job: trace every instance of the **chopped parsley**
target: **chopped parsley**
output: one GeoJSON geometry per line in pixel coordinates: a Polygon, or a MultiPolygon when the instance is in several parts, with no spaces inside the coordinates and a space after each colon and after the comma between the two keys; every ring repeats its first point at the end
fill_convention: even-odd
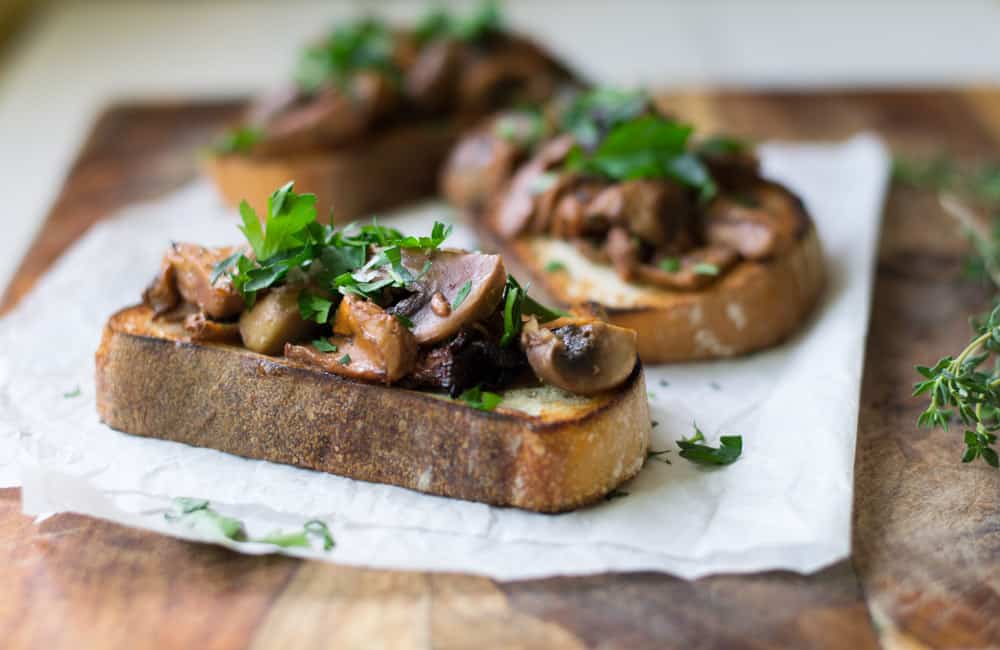
{"type": "Polygon", "coordinates": [[[547,272],[552,273],[566,270],[566,266],[563,262],[556,260],[552,260],[547,263],[543,269],[547,272]]]}
{"type": "Polygon", "coordinates": [[[244,524],[241,520],[222,515],[210,507],[209,501],[203,499],[185,498],[175,498],[172,510],[165,513],[165,518],[168,522],[180,524],[190,529],[209,535],[239,542],[265,543],[284,548],[311,546],[311,538],[315,537],[319,539],[324,550],[330,551],[335,544],[328,527],[323,521],[312,520],[305,523],[302,530],[293,532],[276,532],[262,537],[250,538],[244,524]]]}
{"type": "Polygon", "coordinates": [[[661,270],[670,273],[677,273],[681,268],[681,263],[679,259],[672,257],[668,257],[661,260],[658,265],[661,270]]]}
{"type": "Polygon", "coordinates": [[[734,462],[742,455],[742,436],[720,436],[720,445],[717,449],[704,443],[705,439],[702,431],[695,425],[695,433],[692,437],[679,440],[677,444],[680,449],[680,456],[694,463],[704,465],[728,465],[734,462]]]}
{"type": "Polygon", "coordinates": [[[535,315],[541,323],[548,322],[567,315],[565,312],[548,308],[542,305],[527,295],[527,287],[522,288],[513,276],[508,275],[507,282],[502,299],[503,307],[503,320],[504,330],[499,344],[504,348],[517,338],[521,331],[522,325],[522,315],[535,315]]]}
{"type": "Polygon", "coordinates": [[[492,411],[502,402],[503,398],[498,394],[482,390],[480,386],[476,386],[466,390],[459,395],[459,399],[474,408],[483,411],[492,411]]]}
{"type": "Polygon", "coordinates": [[[398,79],[400,73],[392,58],[394,45],[391,30],[381,21],[370,17],[339,25],[321,43],[304,48],[297,65],[294,76],[297,83],[305,92],[316,92],[327,80],[342,86],[352,75],[362,70],[377,70],[392,79],[398,79]]]}
{"type": "Polygon", "coordinates": [[[380,225],[376,220],[364,225],[352,224],[341,230],[317,221],[314,195],[294,193],[294,184],[290,182],[273,192],[268,202],[268,211],[263,226],[252,207],[245,202],[240,205],[243,232],[253,252],[252,256],[239,252],[216,265],[213,270],[214,281],[226,273],[249,307],[253,306],[258,292],[282,284],[291,272],[296,277],[305,277],[316,290],[300,295],[299,305],[302,318],[320,323],[328,322],[335,300],[316,294],[357,294],[367,298],[378,297],[385,288],[405,288],[428,271],[430,260],[416,276],[402,265],[403,249],[433,250],[438,248],[452,232],[452,225],[436,222],[429,236],[405,236],[395,229],[380,225]]]}
{"type": "Polygon", "coordinates": [[[697,145],[697,152],[702,155],[728,155],[748,153],[752,148],[751,144],[744,140],[730,136],[722,135],[716,135],[705,139],[697,145]]]}
{"type": "Polygon", "coordinates": [[[466,18],[457,17],[443,9],[439,8],[433,10],[422,18],[417,24],[415,34],[417,41],[422,44],[442,38],[454,38],[468,42],[479,42],[503,30],[503,18],[497,2],[492,0],[483,1],[475,13],[466,18]]]}
{"type": "Polygon", "coordinates": [[[644,91],[625,90],[603,87],[579,94],[573,100],[563,114],[561,120],[563,129],[573,134],[576,140],[584,149],[591,150],[596,146],[605,133],[618,125],[638,117],[647,111],[650,106],[650,96],[644,91]]]}
{"type": "Polygon", "coordinates": [[[471,279],[461,286],[452,303],[451,306],[453,310],[457,310],[466,299],[471,291],[472,285],[471,279]]]}
{"type": "Polygon", "coordinates": [[[71,391],[63,393],[63,397],[68,399],[78,397],[81,395],[81,390],[79,386],[77,386],[71,391]]]}
{"type": "Polygon", "coordinates": [[[415,325],[413,321],[407,317],[400,314],[396,314],[395,317],[402,325],[408,329],[413,329],[415,325]]]}
{"type": "Polygon", "coordinates": [[[718,266],[710,263],[697,263],[692,269],[695,274],[702,275],[717,276],[720,271],[718,266]]]}
{"type": "Polygon", "coordinates": [[[319,339],[312,341],[311,345],[316,349],[321,352],[328,353],[334,353],[338,351],[338,347],[334,344],[330,343],[327,339],[319,339]]]}
{"type": "Polygon", "coordinates": [[[344,354],[338,361],[340,364],[345,366],[350,364],[352,360],[349,354],[344,354]]]}
{"type": "Polygon", "coordinates": [[[241,126],[229,130],[219,137],[212,146],[212,151],[218,154],[233,154],[246,153],[250,152],[253,148],[264,136],[264,132],[258,128],[247,126],[241,126]]]}
{"type": "Polygon", "coordinates": [[[671,465],[672,463],[667,456],[672,453],[672,450],[648,450],[646,460],[654,460],[662,462],[666,464],[671,465]]]}
{"type": "Polygon", "coordinates": [[[300,314],[303,320],[312,321],[320,324],[324,324],[328,322],[333,302],[322,297],[314,295],[306,291],[301,291],[298,298],[298,303],[300,314]]]}

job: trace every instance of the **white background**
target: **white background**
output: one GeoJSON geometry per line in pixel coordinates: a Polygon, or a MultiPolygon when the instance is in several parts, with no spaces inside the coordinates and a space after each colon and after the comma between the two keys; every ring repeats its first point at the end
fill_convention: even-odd
{"type": "MultiPolygon", "coordinates": [[[[4,207],[0,254],[0,287],[4,286],[49,208],[64,175],[97,111],[117,98],[223,96],[255,91],[285,77],[298,45],[337,18],[371,9],[402,20],[423,12],[427,2],[119,2],[79,0],[47,4],[0,57],[0,201],[4,207]]],[[[551,47],[596,81],[649,84],[658,87],[717,85],[766,86],[993,83],[1000,81],[1000,3],[995,0],[752,1],[576,2],[508,0],[505,11],[515,26],[545,39],[551,47]]]]}

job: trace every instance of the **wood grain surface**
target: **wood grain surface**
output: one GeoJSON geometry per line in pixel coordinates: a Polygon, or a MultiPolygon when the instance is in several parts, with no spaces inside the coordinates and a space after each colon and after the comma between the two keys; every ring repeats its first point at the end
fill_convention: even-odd
{"type": "MultiPolygon", "coordinates": [[[[7,648],[606,648],[870,648],[998,648],[1000,639],[1000,473],[983,465],[961,465],[962,442],[957,432],[918,430],[914,423],[922,404],[909,396],[914,365],[959,349],[968,336],[967,315],[987,307],[989,294],[956,278],[964,241],[930,195],[895,187],[887,203],[862,392],[856,463],[854,550],[852,559],[807,577],[781,571],[749,576],[717,576],[690,583],[652,572],[502,583],[460,575],[366,570],[276,557],[252,557],[138,531],[76,515],[58,515],[36,526],[20,513],[17,490],[0,490],[0,646],[7,648]]],[[[708,130],[724,130],[758,139],[835,139],[863,130],[878,131],[900,154],[929,155],[944,151],[963,159],[997,157],[1000,146],[1000,89],[887,92],[769,93],[683,93],[664,97],[677,113],[708,130]]],[[[2,301],[6,309],[15,303],[53,260],[95,220],[132,201],[158,196],[187,182],[196,173],[195,152],[215,127],[240,108],[235,103],[127,105],[112,108],[99,119],[43,229],[2,301]]]]}

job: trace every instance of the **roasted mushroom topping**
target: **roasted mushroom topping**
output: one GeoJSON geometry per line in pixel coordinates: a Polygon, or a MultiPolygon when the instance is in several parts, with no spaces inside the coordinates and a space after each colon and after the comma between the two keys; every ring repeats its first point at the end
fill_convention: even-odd
{"type": "Polygon", "coordinates": [[[679,184],[662,180],[632,180],[611,185],[599,193],[588,205],[585,214],[589,218],[603,217],[613,223],[625,225],[630,232],[650,244],[659,248],[683,249],[691,246],[693,242],[689,229],[693,206],[688,192],[679,184]]]}
{"type": "Polygon", "coordinates": [[[457,333],[462,326],[482,320],[494,312],[502,296],[506,280],[506,273],[501,257],[497,255],[443,249],[435,251],[429,256],[415,250],[405,250],[402,263],[417,279],[412,287],[416,293],[394,307],[393,312],[410,319],[413,324],[412,333],[418,343],[423,345],[444,340],[457,333]],[[427,261],[432,262],[424,274],[420,275],[427,261]]]}
{"type": "Polygon", "coordinates": [[[543,145],[539,152],[514,175],[507,190],[494,211],[493,216],[493,227],[502,238],[513,238],[523,232],[529,224],[535,211],[535,198],[543,187],[538,181],[549,169],[562,162],[574,144],[573,136],[559,136],[543,145]]]}
{"type": "Polygon", "coordinates": [[[805,223],[802,206],[796,197],[777,185],[767,182],[760,182],[741,193],[721,196],[714,200],[706,212],[704,229],[706,238],[709,242],[734,248],[746,259],[758,260],[783,253],[793,246],[805,223]]]}
{"type": "Polygon", "coordinates": [[[417,342],[414,337],[399,320],[372,302],[354,295],[348,295],[343,298],[336,313],[333,329],[334,335],[328,342],[336,348],[336,352],[321,352],[311,346],[285,344],[285,356],[319,367],[329,372],[353,378],[390,384],[400,379],[413,369],[417,355],[417,342]]]}
{"type": "Polygon", "coordinates": [[[174,243],[165,255],[159,275],[144,293],[144,301],[159,315],[177,306],[181,298],[195,305],[209,317],[216,320],[224,320],[236,316],[243,309],[243,300],[228,276],[222,275],[213,283],[212,278],[214,266],[234,253],[236,249],[231,247],[210,248],[184,243],[174,243]]]}
{"type": "Polygon", "coordinates": [[[192,340],[197,341],[224,342],[234,343],[240,341],[240,331],[237,323],[216,321],[208,318],[201,312],[186,315],[184,322],[184,328],[189,333],[192,340]]]}
{"type": "Polygon", "coordinates": [[[255,303],[253,307],[243,312],[239,320],[239,332],[245,347],[256,352],[269,355],[278,355],[284,350],[285,344],[306,338],[315,330],[315,324],[306,321],[301,317],[298,300],[301,289],[286,285],[272,289],[255,303]]]}
{"type": "Polygon", "coordinates": [[[407,95],[418,107],[428,110],[444,110],[453,99],[460,72],[462,47],[458,41],[446,38],[432,42],[421,50],[407,73],[405,81],[405,90],[407,95]]]}
{"type": "Polygon", "coordinates": [[[591,395],[613,388],[625,381],[634,369],[637,359],[636,333],[592,318],[566,317],[541,325],[532,317],[524,325],[521,336],[521,345],[534,372],[542,381],[576,394],[591,395]]]}
{"type": "Polygon", "coordinates": [[[701,289],[714,282],[718,276],[734,266],[740,260],[735,250],[721,246],[709,246],[693,250],[678,259],[662,256],[656,260],[656,265],[643,264],[635,268],[635,276],[639,281],[674,290],[689,291],[701,289]]]}

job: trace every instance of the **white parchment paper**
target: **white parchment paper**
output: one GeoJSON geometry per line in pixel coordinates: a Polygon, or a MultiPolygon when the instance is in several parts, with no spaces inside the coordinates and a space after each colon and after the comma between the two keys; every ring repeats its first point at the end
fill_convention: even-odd
{"type": "MultiPolygon", "coordinates": [[[[314,517],[328,521],[338,544],[333,551],[301,549],[284,552],[342,563],[401,569],[463,571],[504,579],[631,570],[658,570],[689,578],[717,572],[746,572],[780,568],[809,573],[844,557],[849,553],[854,455],[859,392],[877,240],[888,169],[888,153],[875,137],[862,135],[841,144],[768,144],[761,149],[767,174],[790,185],[802,196],[817,222],[829,270],[828,288],[818,310],[797,336],[779,348],[734,361],[647,367],[655,449],[675,449],[675,439],[690,434],[695,420],[713,443],[722,433],[743,435],[743,458],[727,468],[707,471],[670,453],[671,464],[652,461],[623,489],[628,495],[576,512],[552,516],[453,500],[116,432],[97,422],[94,400],[93,357],[105,319],[122,306],[136,302],[170,239],[219,244],[238,242],[235,215],[221,206],[211,188],[199,182],[157,202],[133,206],[95,227],[65,254],[14,313],[0,322],[0,486],[23,484],[23,508],[29,515],[73,511],[175,536],[195,538],[196,534],[165,521],[163,513],[174,496],[206,497],[222,513],[244,519],[252,535],[293,528],[314,517]]],[[[427,231],[435,218],[456,219],[446,206],[430,202],[385,219],[403,230],[427,231]]],[[[220,542],[246,553],[275,552],[273,546],[220,542]]],[[[474,246],[470,232],[459,224],[451,245],[474,246]]]]}

